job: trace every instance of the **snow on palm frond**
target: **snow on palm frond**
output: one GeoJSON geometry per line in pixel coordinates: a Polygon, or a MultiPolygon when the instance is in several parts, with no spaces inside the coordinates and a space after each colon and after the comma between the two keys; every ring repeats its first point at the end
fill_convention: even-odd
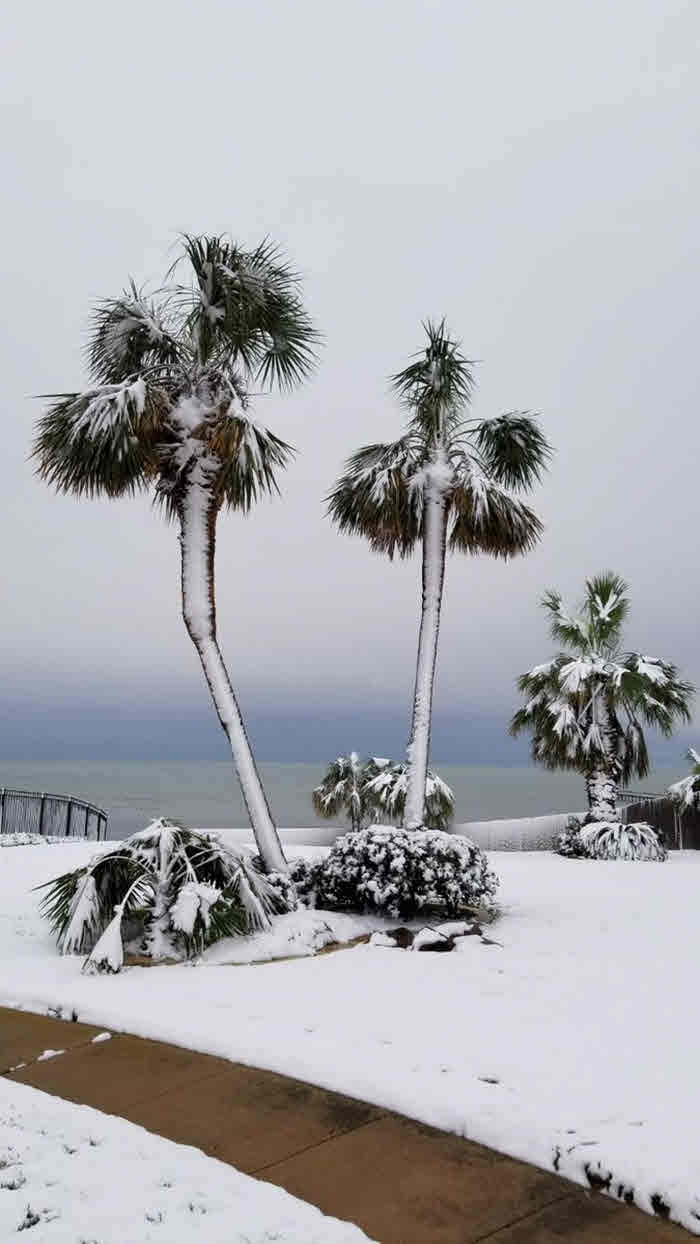
{"type": "Polygon", "coordinates": [[[551,769],[574,769],[586,777],[591,818],[616,822],[617,789],[622,782],[648,774],[649,760],[643,727],[646,723],[670,735],[677,721],[689,721],[689,705],[694,689],[670,662],[633,652],[620,656],[622,622],[630,609],[626,585],[619,577],[608,573],[587,581],[585,606],[579,616],[566,612],[559,592],[548,592],[542,602],[550,615],[552,637],[567,644],[574,652],[560,653],[545,664],[537,665],[518,679],[518,686],[526,701],[511,720],[511,733],[531,732],[534,760],[551,769]]]}
{"type": "MultiPolygon", "coordinates": [[[[408,765],[387,763],[379,772],[368,778],[364,790],[367,807],[373,811],[377,818],[384,817],[391,821],[402,822],[404,814],[408,787],[408,765]]],[[[425,800],[425,828],[432,830],[446,831],[454,813],[454,794],[450,787],[430,768],[427,773],[425,800]]]]}
{"type": "Polygon", "coordinates": [[[700,754],[692,747],[688,749],[687,757],[692,766],[691,771],[689,775],[668,787],[668,795],[681,813],[690,810],[700,810],[700,754]]]}
{"type": "Polygon", "coordinates": [[[105,384],[123,382],[133,375],[144,372],[154,376],[164,372],[177,363],[180,350],[176,336],[170,330],[169,304],[158,305],[155,301],[148,302],[132,281],[130,288],[120,298],[102,300],[93,311],[91,332],[87,354],[91,374],[105,384]]]}
{"type": "Polygon", "coordinates": [[[578,832],[578,836],[584,856],[589,859],[600,860],[615,860],[663,862],[667,860],[668,854],[656,830],[646,823],[629,823],[596,821],[582,827],[578,832]]]}
{"type": "Polygon", "coordinates": [[[344,756],[340,756],[330,763],[321,783],[312,792],[312,803],[317,815],[325,819],[332,819],[344,812],[349,816],[353,829],[358,829],[366,823],[368,809],[365,792],[369,766],[373,766],[375,762],[361,761],[356,751],[344,756]]]}
{"type": "Polygon", "coordinates": [[[474,389],[473,363],[464,355],[460,342],[450,337],[445,321],[424,324],[428,343],[404,369],[392,377],[392,387],[408,415],[407,434],[391,445],[369,445],[352,454],[328,499],[328,513],[342,532],[365,537],[375,552],[406,557],[420,540],[422,547],[422,611],[411,729],[407,753],[409,765],[406,824],[413,829],[424,823],[434,680],[447,549],[505,557],[527,553],[536,543],[543,529],[537,515],[507,491],[531,487],[546,466],[552,452],[534,417],[517,411],[493,421],[473,420],[468,416],[474,389]]]}
{"type": "Polygon", "coordinates": [[[467,359],[462,352],[460,343],[450,338],[444,319],[438,324],[426,320],[423,326],[428,340],[424,349],[417,354],[415,361],[391,378],[392,387],[409,413],[411,424],[423,438],[431,439],[447,430],[447,423],[453,424],[460,411],[470,403],[474,388],[473,362],[467,359]]]}
{"type": "Polygon", "coordinates": [[[161,817],[143,830],[95,857],[86,867],[69,872],[39,887],[46,890],[40,906],[56,935],[61,954],[89,953],[86,971],[118,971],[123,962],[125,925],[131,926],[127,941],[152,958],[193,956],[219,938],[264,928],[279,905],[275,893],[247,857],[209,833],[190,830],[161,817]]]}
{"type": "Polygon", "coordinates": [[[188,309],[187,326],[201,360],[225,358],[260,382],[290,388],[305,378],[313,369],[319,336],[301,302],[299,277],[283,262],[278,249],[266,241],[248,253],[223,236],[195,237],[185,235],[183,242],[184,257],[188,260],[195,279],[192,286],[179,291],[182,304],[188,309]]]}
{"type": "Polygon", "coordinates": [[[397,553],[403,558],[412,552],[419,537],[422,496],[417,487],[421,463],[420,453],[409,436],[392,443],[368,445],[347,459],[344,472],[328,498],[328,512],[343,533],[364,535],[374,551],[386,553],[390,559],[397,553]]]}
{"type": "Polygon", "coordinates": [[[543,531],[541,522],[531,509],[505,491],[495,479],[487,475],[477,467],[473,467],[466,476],[459,479],[451,493],[452,511],[452,524],[449,536],[449,545],[451,549],[469,553],[484,553],[505,559],[522,554],[535,547],[543,531]]]}

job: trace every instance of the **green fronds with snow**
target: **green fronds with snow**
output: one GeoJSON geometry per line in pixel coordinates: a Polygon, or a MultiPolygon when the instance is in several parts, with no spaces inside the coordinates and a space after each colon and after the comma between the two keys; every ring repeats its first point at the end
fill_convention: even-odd
{"type": "Polygon", "coordinates": [[[119,971],[124,961],[124,941],[151,959],[192,957],[220,938],[242,934],[267,927],[272,913],[281,908],[277,895],[247,857],[211,833],[191,830],[161,817],[142,830],[94,857],[88,865],[62,875],[40,887],[46,891],[40,905],[56,936],[61,954],[89,954],[84,968],[89,971],[119,971]]]}
{"type": "Polygon", "coordinates": [[[531,733],[533,760],[551,769],[573,769],[587,776],[591,804],[606,803],[607,813],[597,819],[608,819],[617,786],[635,777],[644,778],[650,765],[643,727],[650,726],[669,736],[678,722],[688,722],[694,687],[681,677],[674,663],[639,651],[622,651],[622,627],[630,609],[627,584],[612,572],[587,580],[583,608],[577,612],[567,610],[559,592],[549,591],[541,601],[549,617],[551,636],[567,648],[520,676],[518,686],[526,701],[511,720],[511,733],[531,733]]]}

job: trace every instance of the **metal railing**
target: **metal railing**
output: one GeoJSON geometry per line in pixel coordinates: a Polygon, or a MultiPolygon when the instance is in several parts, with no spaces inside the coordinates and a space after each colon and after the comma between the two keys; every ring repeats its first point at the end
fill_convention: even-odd
{"type": "Polygon", "coordinates": [[[43,792],[20,791],[0,786],[0,834],[19,833],[31,833],[47,837],[69,837],[102,840],[106,837],[108,813],[91,803],[79,798],[43,792]]]}

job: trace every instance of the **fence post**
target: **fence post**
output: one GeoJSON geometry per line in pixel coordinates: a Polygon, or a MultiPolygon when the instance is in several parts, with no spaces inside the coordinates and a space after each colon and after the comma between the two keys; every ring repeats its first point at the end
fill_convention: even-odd
{"type": "Polygon", "coordinates": [[[43,831],[44,814],[45,806],[45,794],[42,794],[41,797],[40,809],[39,822],[39,830],[38,828],[39,835],[42,835],[43,831]]]}
{"type": "Polygon", "coordinates": [[[0,791],[0,835],[3,831],[4,821],[5,801],[6,789],[4,786],[0,791]]]}
{"type": "Polygon", "coordinates": [[[85,815],[84,836],[87,840],[88,836],[89,814],[89,805],[86,805],[85,811],[85,815]]]}
{"type": "Polygon", "coordinates": [[[72,800],[69,800],[68,802],[65,837],[70,837],[71,822],[72,818],[73,804],[72,800]]]}

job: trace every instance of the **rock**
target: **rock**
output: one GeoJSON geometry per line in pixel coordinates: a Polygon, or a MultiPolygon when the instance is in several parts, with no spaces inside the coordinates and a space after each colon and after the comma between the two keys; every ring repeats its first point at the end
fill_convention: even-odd
{"type": "Polygon", "coordinates": [[[420,930],[414,937],[412,949],[416,951],[430,951],[446,953],[455,949],[455,939],[453,935],[444,934],[440,930],[426,927],[420,930]]]}
{"type": "Polygon", "coordinates": [[[412,946],[414,935],[410,929],[403,927],[392,930],[385,930],[375,931],[368,940],[370,945],[392,948],[408,949],[412,946]]]}

